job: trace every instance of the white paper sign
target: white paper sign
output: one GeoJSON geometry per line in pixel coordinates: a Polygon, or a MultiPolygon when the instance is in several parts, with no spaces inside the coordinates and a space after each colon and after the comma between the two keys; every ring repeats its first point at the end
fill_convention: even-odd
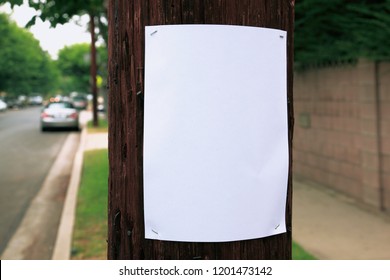
{"type": "Polygon", "coordinates": [[[264,237],[285,232],[285,213],[288,173],[288,141],[287,106],[286,31],[251,27],[215,25],[165,25],[145,27],[145,108],[144,131],[144,192],[145,238],[171,241],[216,242],[244,240],[264,237]]]}

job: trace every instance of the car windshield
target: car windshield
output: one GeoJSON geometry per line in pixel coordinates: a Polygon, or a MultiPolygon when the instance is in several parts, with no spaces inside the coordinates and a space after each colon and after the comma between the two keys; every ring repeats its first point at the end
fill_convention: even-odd
{"type": "Polygon", "coordinates": [[[46,108],[54,109],[61,108],[74,108],[74,107],[71,103],[65,102],[59,102],[57,103],[49,103],[46,108]]]}

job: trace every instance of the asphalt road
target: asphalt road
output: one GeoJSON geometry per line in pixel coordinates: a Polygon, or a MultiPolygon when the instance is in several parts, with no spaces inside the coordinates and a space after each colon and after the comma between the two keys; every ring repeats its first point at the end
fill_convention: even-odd
{"type": "MultiPolygon", "coordinates": [[[[69,131],[53,131],[41,133],[39,125],[39,120],[40,108],[36,107],[15,111],[8,111],[0,114],[0,255],[2,254],[11,238],[15,232],[30,205],[31,201],[39,191],[51,167],[69,134],[69,131]]],[[[56,190],[56,200],[58,200],[58,206],[52,215],[55,220],[60,216],[64,198],[70,173],[64,174],[61,186],[53,186],[56,190]]],[[[50,258],[50,249],[47,249],[45,255],[34,255],[36,259],[45,259],[50,258]]]]}

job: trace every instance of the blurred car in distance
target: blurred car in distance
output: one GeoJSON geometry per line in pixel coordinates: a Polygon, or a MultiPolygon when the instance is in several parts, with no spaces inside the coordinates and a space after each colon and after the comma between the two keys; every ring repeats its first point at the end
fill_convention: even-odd
{"type": "Polygon", "coordinates": [[[0,112],[3,111],[5,111],[8,107],[6,103],[2,100],[0,98],[0,112]]]}
{"type": "Polygon", "coordinates": [[[48,102],[58,102],[62,101],[62,96],[56,95],[58,96],[52,97],[48,100],[50,101],[48,102]]]}
{"type": "Polygon", "coordinates": [[[72,101],[75,108],[80,110],[84,110],[86,109],[88,105],[88,101],[86,97],[82,96],[76,96],[72,98],[72,101]]]}
{"type": "Polygon", "coordinates": [[[6,103],[9,109],[17,108],[18,106],[17,99],[13,98],[6,97],[3,101],[6,103]]]}
{"type": "Polygon", "coordinates": [[[42,110],[40,118],[41,130],[45,131],[51,128],[67,128],[72,129],[79,130],[79,113],[78,111],[71,102],[65,102],[59,101],[61,102],[56,102],[48,103],[42,110]]]}
{"type": "Polygon", "coordinates": [[[23,95],[19,95],[17,100],[18,108],[23,108],[27,106],[28,104],[27,96],[23,95]]]}
{"type": "Polygon", "coordinates": [[[38,106],[43,104],[43,100],[42,96],[38,95],[34,96],[29,96],[28,99],[28,104],[32,106],[38,106]]]}
{"type": "Polygon", "coordinates": [[[5,97],[5,99],[3,100],[7,105],[9,109],[17,109],[25,107],[23,101],[18,98],[14,97],[5,97]]]}

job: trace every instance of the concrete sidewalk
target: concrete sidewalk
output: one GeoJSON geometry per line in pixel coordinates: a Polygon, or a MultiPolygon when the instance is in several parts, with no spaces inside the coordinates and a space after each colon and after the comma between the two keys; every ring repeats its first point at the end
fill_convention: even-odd
{"type": "Polygon", "coordinates": [[[382,213],[370,211],[357,204],[351,199],[321,186],[306,182],[295,181],[293,189],[293,239],[305,249],[319,259],[328,260],[341,260],[345,259],[356,260],[376,260],[381,259],[390,260],[390,216],[382,213]]]}
{"type": "MultiPolygon", "coordinates": [[[[293,240],[318,259],[332,259],[336,260],[347,259],[385,259],[390,260],[390,216],[375,212],[371,212],[360,207],[347,197],[317,185],[308,182],[294,181],[293,190],[293,240]]],[[[84,151],[93,149],[108,148],[108,133],[97,133],[89,134],[84,129],[82,134],[80,147],[75,160],[72,178],[68,191],[68,195],[60,226],[53,259],[70,259],[72,231],[73,227],[74,211],[84,151]]]]}

